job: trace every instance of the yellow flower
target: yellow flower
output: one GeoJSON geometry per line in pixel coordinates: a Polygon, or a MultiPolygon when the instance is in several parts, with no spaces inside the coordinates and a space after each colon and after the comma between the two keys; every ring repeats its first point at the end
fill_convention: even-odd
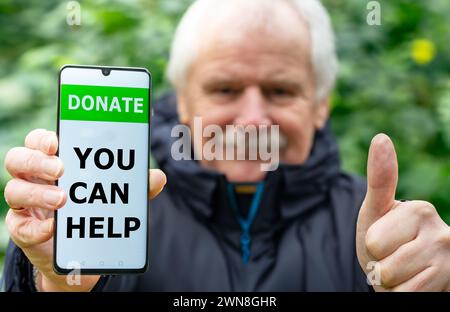
{"type": "Polygon", "coordinates": [[[414,61],[418,64],[423,65],[427,64],[432,61],[435,56],[436,51],[435,46],[433,42],[427,39],[418,39],[414,40],[412,45],[411,56],[414,61]]]}

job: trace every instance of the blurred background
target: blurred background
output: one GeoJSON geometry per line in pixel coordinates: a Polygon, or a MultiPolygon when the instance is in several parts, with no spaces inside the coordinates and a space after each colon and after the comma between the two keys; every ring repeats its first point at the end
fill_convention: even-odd
{"type": "MultiPolygon", "coordinates": [[[[380,0],[381,12],[381,26],[369,26],[366,21],[368,0],[323,0],[331,15],[337,36],[337,44],[340,61],[340,71],[337,86],[332,96],[332,124],[339,143],[343,167],[348,172],[365,175],[368,146],[374,134],[384,132],[391,136],[397,149],[400,175],[398,197],[420,199],[432,202],[446,222],[450,223],[450,47],[448,43],[450,37],[450,0],[421,1],[405,0],[380,0]]],[[[68,9],[68,1],[0,0],[0,247],[0,270],[3,264],[8,237],[3,219],[8,208],[2,194],[9,176],[3,166],[5,154],[13,146],[23,145],[25,135],[34,128],[56,129],[57,77],[59,68],[65,64],[86,64],[147,67],[151,71],[153,79],[153,100],[170,88],[164,76],[170,42],[178,20],[191,1],[187,0],[80,0],[81,25],[69,26],[66,20],[67,15],[73,13],[73,9],[68,9]]]]}

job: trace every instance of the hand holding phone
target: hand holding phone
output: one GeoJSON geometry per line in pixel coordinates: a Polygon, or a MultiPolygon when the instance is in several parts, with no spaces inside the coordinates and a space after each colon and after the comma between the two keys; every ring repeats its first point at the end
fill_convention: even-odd
{"type": "MultiPolygon", "coordinates": [[[[64,163],[56,155],[59,143],[55,132],[42,129],[34,129],[25,138],[25,146],[10,148],[5,157],[5,167],[12,177],[8,182],[4,191],[4,197],[10,208],[5,219],[7,228],[13,241],[23,252],[37,271],[36,280],[36,288],[41,291],[89,291],[94,287],[100,276],[79,276],[78,283],[68,283],[66,276],[57,275],[54,271],[53,266],[54,251],[53,249],[54,221],[53,217],[54,211],[65,205],[68,195],[59,187],[54,185],[55,181],[63,174],[64,163]]],[[[166,181],[164,173],[157,169],[150,169],[149,174],[149,195],[150,199],[158,195],[163,188],[166,181]]]]}
{"type": "MultiPolygon", "coordinates": [[[[26,136],[25,147],[15,147],[8,151],[5,160],[5,166],[13,178],[7,184],[5,191],[5,198],[10,207],[6,219],[6,225],[13,241],[23,252],[37,270],[36,283],[37,289],[41,291],[90,291],[101,277],[97,275],[72,277],[77,279],[78,283],[68,283],[66,276],[56,275],[53,269],[53,232],[54,226],[53,211],[64,205],[66,201],[66,193],[52,183],[63,174],[63,163],[55,154],[58,147],[58,140],[55,132],[42,129],[35,129],[26,136]],[[53,193],[58,200],[47,201],[49,192],[53,193]],[[34,162],[25,161],[34,158],[34,162]],[[24,167],[24,163],[31,164],[24,167]]],[[[151,169],[149,193],[151,199],[158,195],[166,181],[164,173],[157,169],[151,169]]]]}

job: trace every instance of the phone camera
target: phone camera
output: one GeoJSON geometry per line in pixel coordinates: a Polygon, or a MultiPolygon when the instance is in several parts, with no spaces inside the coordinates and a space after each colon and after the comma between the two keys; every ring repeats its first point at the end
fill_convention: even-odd
{"type": "Polygon", "coordinates": [[[110,74],[111,70],[107,68],[103,68],[102,71],[102,73],[104,76],[108,76],[110,74]]]}

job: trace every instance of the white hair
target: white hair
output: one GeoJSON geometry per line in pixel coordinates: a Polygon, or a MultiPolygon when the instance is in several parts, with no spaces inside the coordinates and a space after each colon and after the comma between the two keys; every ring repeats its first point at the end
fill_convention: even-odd
{"type": "MultiPolygon", "coordinates": [[[[233,24],[240,23],[257,23],[262,26],[267,22],[267,12],[273,11],[274,6],[282,2],[288,4],[300,14],[308,26],[311,40],[311,62],[315,76],[316,90],[316,99],[321,100],[328,95],[334,86],[338,69],[338,62],[335,49],[335,39],[334,34],[328,13],[319,0],[239,0],[235,1],[227,0],[196,0],[188,9],[179,23],[172,43],[167,73],[169,80],[175,88],[181,89],[187,78],[187,73],[191,65],[195,60],[202,42],[202,35],[204,30],[209,28],[212,24],[231,20],[233,24]],[[265,9],[269,9],[264,16],[257,13],[265,9]]],[[[227,27],[226,23],[222,28],[221,36],[233,35],[227,33],[227,27]]],[[[282,26],[286,32],[292,32],[286,20],[286,25],[282,26]]]]}

